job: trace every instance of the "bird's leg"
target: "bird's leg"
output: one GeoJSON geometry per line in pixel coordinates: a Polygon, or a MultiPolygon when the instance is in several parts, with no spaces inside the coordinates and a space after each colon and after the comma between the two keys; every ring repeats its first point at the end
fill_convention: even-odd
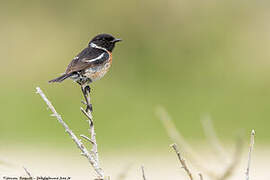
{"type": "Polygon", "coordinates": [[[86,112],[90,111],[88,110],[93,111],[91,109],[91,105],[89,100],[90,98],[89,97],[89,93],[87,92],[89,92],[86,87],[82,86],[81,88],[85,99],[86,108],[86,112]]]}
{"type": "Polygon", "coordinates": [[[83,93],[86,103],[87,108],[86,106],[86,111],[87,113],[90,109],[91,113],[93,111],[92,104],[90,102],[90,91],[91,89],[89,85],[83,86],[85,85],[81,85],[81,89],[83,93]]]}

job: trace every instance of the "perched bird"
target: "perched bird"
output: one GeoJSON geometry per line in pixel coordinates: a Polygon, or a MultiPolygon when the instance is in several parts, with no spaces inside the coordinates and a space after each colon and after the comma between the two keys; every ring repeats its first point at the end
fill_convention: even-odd
{"type": "Polygon", "coordinates": [[[121,41],[121,39],[114,38],[111,34],[99,34],[92,39],[89,43],[87,47],[84,49],[71,61],[63,75],[59,77],[49,81],[49,83],[57,82],[61,82],[66,79],[70,78],[81,85],[84,85],[100,79],[106,74],[111,66],[112,62],[112,52],[117,42],[121,41]]]}
{"type": "Polygon", "coordinates": [[[90,88],[88,84],[92,82],[96,81],[102,78],[108,71],[111,66],[112,62],[112,52],[114,48],[116,43],[121,41],[121,39],[114,38],[111,34],[99,34],[92,39],[89,43],[88,46],[84,49],[71,61],[63,75],[59,77],[49,81],[49,83],[60,82],[64,81],[65,79],[69,78],[81,85],[82,90],[87,104],[87,111],[89,108],[92,112],[92,108],[87,99],[87,93],[90,93],[90,88]]]}

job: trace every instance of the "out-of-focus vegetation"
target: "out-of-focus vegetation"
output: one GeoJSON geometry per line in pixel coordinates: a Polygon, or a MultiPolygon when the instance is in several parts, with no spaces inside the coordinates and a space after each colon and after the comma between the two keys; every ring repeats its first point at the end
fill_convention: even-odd
{"type": "Polygon", "coordinates": [[[70,139],[64,134],[62,128],[46,109],[44,102],[35,93],[35,87],[40,86],[52,101],[59,112],[76,133],[86,131],[87,126],[79,109],[81,97],[80,88],[69,80],[59,84],[50,84],[46,82],[62,73],[70,61],[88,42],[96,33],[107,32],[125,40],[116,47],[113,56],[113,65],[109,73],[100,81],[93,84],[92,98],[99,144],[108,147],[129,147],[148,144],[167,142],[167,137],[163,128],[154,114],[155,107],[160,104],[166,107],[182,134],[190,140],[202,140],[203,133],[199,119],[206,114],[211,115],[221,138],[228,139],[233,137],[239,128],[247,132],[253,127],[258,132],[261,142],[268,142],[270,138],[269,131],[266,127],[270,127],[270,30],[269,17],[270,3],[266,1],[220,0],[199,1],[191,0],[113,1],[58,1],[48,0],[14,1],[1,1],[0,12],[1,27],[0,32],[1,72],[0,106],[1,112],[0,141],[12,143],[38,143],[49,144],[70,143],[70,139]]]}

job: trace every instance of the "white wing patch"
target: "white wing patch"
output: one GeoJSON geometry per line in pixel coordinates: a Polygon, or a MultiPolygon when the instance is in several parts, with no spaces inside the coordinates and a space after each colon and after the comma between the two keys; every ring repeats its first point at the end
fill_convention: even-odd
{"type": "Polygon", "coordinates": [[[105,53],[103,53],[97,57],[93,59],[87,60],[85,60],[85,62],[89,62],[88,63],[96,61],[102,59],[105,53]]]}

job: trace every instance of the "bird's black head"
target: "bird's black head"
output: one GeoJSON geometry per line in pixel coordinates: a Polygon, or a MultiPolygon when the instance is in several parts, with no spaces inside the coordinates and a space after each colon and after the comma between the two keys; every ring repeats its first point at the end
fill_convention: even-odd
{"type": "Polygon", "coordinates": [[[89,42],[89,46],[91,46],[95,45],[99,47],[104,48],[109,51],[112,52],[113,48],[114,50],[115,43],[119,42],[120,41],[122,40],[120,39],[114,38],[112,35],[108,34],[100,34],[96,36],[89,42]]]}

